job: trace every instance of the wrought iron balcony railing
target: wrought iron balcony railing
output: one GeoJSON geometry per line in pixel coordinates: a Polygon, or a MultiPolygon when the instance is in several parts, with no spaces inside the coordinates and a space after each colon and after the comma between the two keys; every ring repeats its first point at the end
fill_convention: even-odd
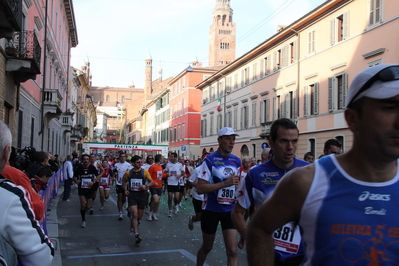
{"type": "Polygon", "coordinates": [[[18,32],[14,32],[13,38],[6,43],[6,53],[9,58],[25,60],[29,60],[34,62],[31,67],[33,71],[36,71],[36,74],[40,74],[41,47],[40,46],[36,35],[34,31],[22,31],[18,32]]]}
{"type": "Polygon", "coordinates": [[[14,31],[21,31],[22,11],[22,0],[0,0],[0,38],[4,38],[11,39],[14,31]]]}

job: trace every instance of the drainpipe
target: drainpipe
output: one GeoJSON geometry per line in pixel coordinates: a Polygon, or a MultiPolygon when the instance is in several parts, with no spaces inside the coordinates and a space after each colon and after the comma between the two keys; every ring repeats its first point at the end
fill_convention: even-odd
{"type": "Polygon", "coordinates": [[[42,94],[41,113],[41,131],[39,132],[39,136],[41,133],[41,140],[42,138],[41,145],[41,149],[43,152],[44,148],[44,127],[45,129],[44,120],[44,107],[45,95],[46,79],[47,53],[47,31],[48,11],[48,0],[46,0],[45,13],[45,23],[44,27],[45,31],[44,36],[44,56],[43,75],[43,79],[42,94]]]}

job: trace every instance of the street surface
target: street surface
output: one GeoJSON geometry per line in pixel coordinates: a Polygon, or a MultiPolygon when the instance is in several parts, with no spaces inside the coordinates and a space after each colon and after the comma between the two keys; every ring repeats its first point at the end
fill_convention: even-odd
{"type": "MultiPolygon", "coordinates": [[[[134,234],[130,232],[130,223],[125,211],[123,221],[118,221],[118,213],[116,205],[116,198],[115,187],[111,187],[111,196],[105,204],[104,211],[100,211],[99,191],[93,205],[94,211],[93,215],[86,214],[87,228],[81,228],[80,205],[76,189],[73,185],[70,202],[63,202],[59,196],[53,200],[58,200],[57,208],[58,224],[58,238],[63,266],[139,265],[163,265],[184,266],[195,265],[197,252],[202,243],[202,237],[199,223],[194,223],[194,231],[189,231],[188,226],[188,217],[194,213],[191,198],[184,200],[179,213],[172,218],[168,217],[167,198],[166,194],[161,197],[161,205],[158,212],[159,221],[148,221],[145,213],[138,229],[142,240],[138,246],[134,241],[134,234]]],[[[219,226],[213,249],[208,255],[205,265],[226,265],[227,262],[222,234],[219,226]]],[[[246,265],[245,251],[239,249],[239,265],[246,265]]]]}

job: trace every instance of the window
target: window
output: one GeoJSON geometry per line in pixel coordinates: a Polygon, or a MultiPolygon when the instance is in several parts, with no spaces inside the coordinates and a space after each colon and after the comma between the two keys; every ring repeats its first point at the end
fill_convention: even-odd
{"type": "Polygon", "coordinates": [[[289,51],[289,57],[288,64],[292,64],[296,62],[297,60],[296,49],[297,51],[296,42],[295,40],[294,42],[290,43],[288,47],[289,51]]]}
{"type": "Polygon", "coordinates": [[[211,101],[216,99],[215,85],[212,85],[210,88],[210,99],[211,101]]]}
{"type": "Polygon", "coordinates": [[[269,98],[264,98],[260,103],[260,122],[261,124],[265,124],[266,122],[270,121],[269,112],[270,107],[269,98]]]}
{"type": "Polygon", "coordinates": [[[251,72],[253,72],[252,76],[252,80],[254,81],[257,80],[257,71],[258,71],[257,67],[257,63],[254,63],[253,66],[253,71],[251,72]]]}
{"type": "Polygon", "coordinates": [[[281,99],[280,95],[276,95],[278,96],[274,96],[273,101],[273,120],[276,120],[282,117],[282,112],[281,99]]]}
{"type": "Polygon", "coordinates": [[[318,101],[319,103],[318,94],[318,83],[314,83],[304,87],[304,116],[310,115],[314,115],[318,114],[318,101]]]}
{"type": "Polygon", "coordinates": [[[315,139],[314,138],[309,138],[308,141],[308,151],[312,152],[316,157],[316,155],[315,139]]]}
{"type": "Polygon", "coordinates": [[[222,114],[218,114],[217,119],[217,131],[218,131],[223,127],[222,120],[222,114]]]}
{"type": "Polygon", "coordinates": [[[234,89],[238,89],[238,74],[235,74],[234,79],[234,89]]]}
{"type": "Polygon", "coordinates": [[[272,70],[277,71],[281,68],[282,54],[282,50],[280,49],[275,52],[274,53],[274,69],[272,70]]]}
{"type": "Polygon", "coordinates": [[[255,157],[256,159],[256,144],[252,144],[252,157],[255,157]]]}
{"type": "Polygon", "coordinates": [[[264,60],[264,71],[265,75],[271,74],[270,73],[270,61],[269,57],[265,57],[264,60]]]}
{"type": "Polygon", "coordinates": [[[346,73],[342,73],[328,79],[328,104],[329,112],[331,112],[335,110],[340,110],[344,108],[345,106],[345,102],[347,86],[347,75],[346,73]]]}
{"type": "Polygon", "coordinates": [[[382,59],[379,59],[375,60],[371,62],[368,63],[367,66],[370,67],[377,65],[383,64],[382,63],[382,59]]]}
{"type": "Polygon", "coordinates": [[[34,145],[34,132],[35,120],[32,116],[31,121],[31,127],[30,142],[30,146],[33,147],[34,145]]]}
{"type": "Polygon", "coordinates": [[[331,35],[330,37],[331,41],[331,45],[332,45],[336,42],[340,42],[348,38],[349,26],[349,12],[346,12],[336,17],[330,22],[331,26],[330,30],[331,35]]]}
{"type": "Polygon", "coordinates": [[[235,129],[239,128],[237,127],[238,123],[238,110],[236,107],[233,111],[233,128],[235,129]]]}
{"type": "Polygon", "coordinates": [[[316,30],[313,30],[308,33],[308,53],[314,53],[315,51],[315,40],[316,30]]]}
{"type": "Polygon", "coordinates": [[[181,108],[181,114],[184,115],[185,111],[184,107],[185,109],[185,99],[182,99],[181,108]]]}
{"type": "Polygon", "coordinates": [[[122,95],[121,100],[122,103],[125,102],[125,96],[123,96],[122,95]]]}
{"type": "Polygon", "coordinates": [[[247,129],[248,127],[249,113],[248,106],[244,106],[242,107],[241,108],[241,129],[247,129]]]}
{"type": "Polygon", "coordinates": [[[344,153],[345,152],[344,137],[342,136],[338,136],[334,137],[339,141],[340,141],[341,145],[342,143],[341,153],[344,153]]]}
{"type": "Polygon", "coordinates": [[[210,136],[214,135],[213,134],[213,131],[214,117],[212,114],[210,117],[210,136]]]}
{"type": "Polygon", "coordinates": [[[255,127],[256,125],[256,102],[253,102],[252,105],[252,127],[255,127]]]}
{"type": "Polygon", "coordinates": [[[284,117],[292,119],[295,119],[297,115],[296,108],[297,110],[296,99],[296,95],[295,91],[289,91],[285,96],[285,101],[283,105],[283,110],[284,117]]]}
{"type": "Polygon", "coordinates": [[[226,114],[225,120],[224,123],[225,121],[225,126],[228,127],[232,127],[232,112],[230,111],[229,110],[226,114]]]}
{"type": "Polygon", "coordinates": [[[110,102],[110,96],[108,94],[106,97],[106,102],[110,102]]]}
{"type": "Polygon", "coordinates": [[[22,143],[23,127],[23,111],[19,110],[18,113],[18,131],[17,146],[21,148],[22,148],[22,143]]]}
{"type": "Polygon", "coordinates": [[[379,22],[381,22],[381,0],[370,0],[369,26],[373,25],[379,22]]]}

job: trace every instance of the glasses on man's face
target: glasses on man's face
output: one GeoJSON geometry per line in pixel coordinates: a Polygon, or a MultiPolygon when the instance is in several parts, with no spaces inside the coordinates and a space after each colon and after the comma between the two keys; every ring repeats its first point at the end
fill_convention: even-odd
{"type": "Polygon", "coordinates": [[[141,165],[142,161],[137,161],[134,163],[140,163],[141,165]]]}
{"type": "Polygon", "coordinates": [[[365,91],[372,86],[373,83],[378,80],[384,82],[399,80],[399,66],[392,66],[382,70],[376,74],[365,83],[359,90],[352,99],[348,105],[348,108],[360,94],[365,91]]]}
{"type": "Polygon", "coordinates": [[[153,160],[153,158],[148,158],[148,160],[153,160]]]}

